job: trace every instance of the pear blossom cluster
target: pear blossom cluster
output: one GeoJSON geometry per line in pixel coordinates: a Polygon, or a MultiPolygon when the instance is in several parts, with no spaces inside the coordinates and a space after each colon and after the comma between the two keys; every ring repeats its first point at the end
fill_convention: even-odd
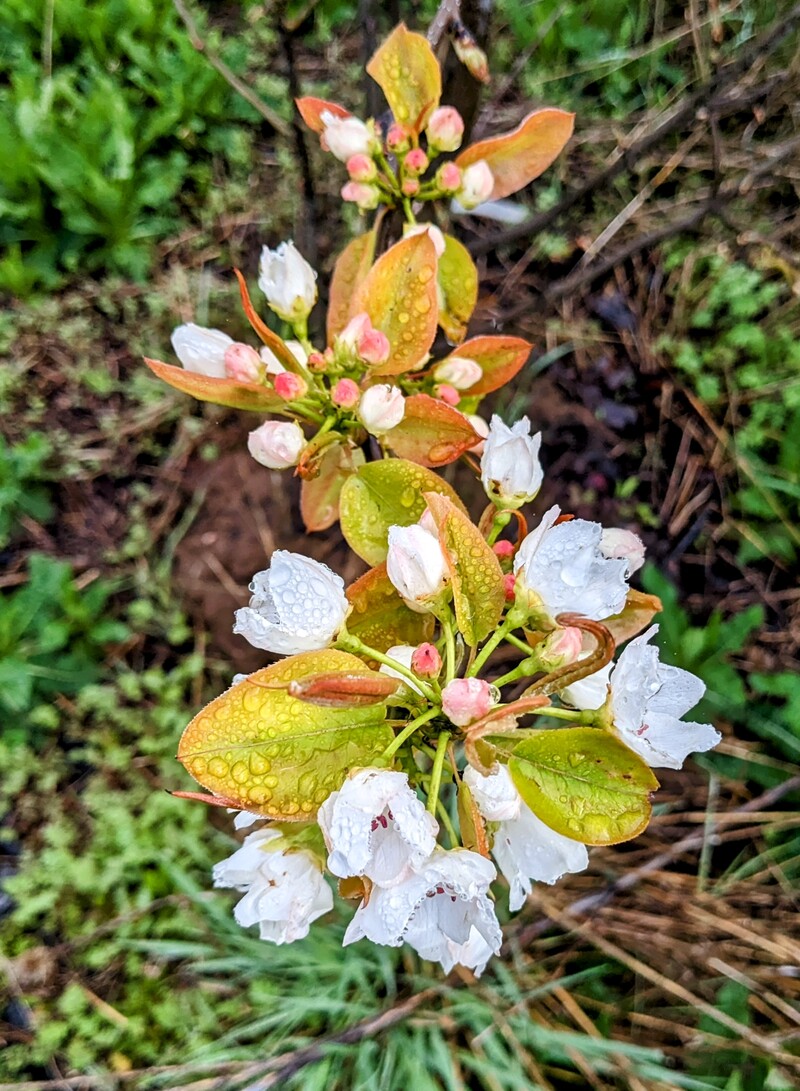
{"type": "MultiPolygon", "coordinates": [[[[441,73],[429,42],[400,25],[366,66],[388,100],[389,114],[364,120],[338,104],[308,97],[296,103],[303,119],[348,174],[341,198],[379,216],[339,257],[331,279],[325,341],[319,329],[317,273],[290,240],[262,250],[257,284],[271,316],[262,317],[238,272],[244,312],[261,346],[189,322],[175,328],[171,342],[180,366],[147,360],[157,377],[196,398],[257,414],[246,448],[259,467],[296,472],[306,529],[324,532],[339,519],[345,541],[370,567],[354,584],[302,552],[278,548],[250,583],[250,601],[235,612],[234,632],[275,660],[234,683],[186,727],[177,756],[208,794],[181,793],[232,810],[242,843],[213,869],[214,886],[236,892],[234,919],[272,944],[298,942],[343,899],[352,907],[343,942],[410,948],[447,972],[460,965],[479,976],[504,943],[501,924],[546,885],[588,868],[590,848],[628,841],[647,826],[658,769],[679,770],[690,755],[711,750],[722,738],[714,726],[685,718],[704,696],[702,681],[662,661],[656,644],[658,601],[630,586],[646,557],[643,540],[630,528],[604,526],[553,505],[534,518],[528,510],[543,486],[542,437],[527,416],[512,422],[477,414],[483,397],[512,382],[534,347],[519,337],[467,332],[477,297],[477,270],[466,248],[447,231],[446,216],[514,194],[547,169],[572,135],[573,116],[553,107],[532,112],[512,131],[463,148],[466,124],[456,108],[441,101],[441,73]],[[481,483],[485,508],[474,521],[456,490],[435,471],[457,461],[481,483]],[[377,254],[382,210],[393,208],[406,222],[377,254]],[[424,204],[441,199],[445,215],[421,223],[424,204]]],[[[454,53],[477,79],[487,79],[486,58],[467,35],[451,32],[454,53]]]]}

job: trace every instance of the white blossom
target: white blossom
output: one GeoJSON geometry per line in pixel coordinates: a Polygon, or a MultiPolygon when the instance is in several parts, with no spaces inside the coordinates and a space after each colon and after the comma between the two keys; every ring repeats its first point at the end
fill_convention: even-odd
{"type": "Polygon", "coordinates": [[[405,398],[399,387],[386,384],[377,384],[368,388],[361,397],[357,412],[359,418],[370,433],[379,435],[392,429],[402,421],[405,413],[405,398]]]}
{"type": "Polygon", "coordinates": [[[364,155],[371,157],[377,145],[376,137],[370,127],[360,119],[352,115],[338,117],[330,111],[324,111],[319,115],[324,127],[321,135],[322,143],[336,158],[345,163],[354,155],[364,155]]]}
{"type": "Polygon", "coordinates": [[[245,895],[234,908],[234,917],[242,927],[259,924],[260,938],[276,944],[289,943],[307,936],[312,922],[333,908],[333,894],[325,880],[319,863],[313,854],[305,850],[283,851],[269,845],[282,835],[276,830],[267,829],[257,831],[246,837],[241,847],[229,857],[213,867],[214,887],[236,889],[245,895]]]}
{"type": "Polygon", "coordinates": [[[366,767],[352,773],[339,791],[333,793],[319,808],[318,821],[329,850],[328,867],[333,874],[341,878],[365,875],[378,886],[387,887],[400,883],[417,867],[423,864],[435,849],[438,825],[409,785],[406,773],[366,767]]]}
{"type": "Polygon", "coordinates": [[[483,370],[477,362],[465,357],[453,356],[438,365],[433,372],[433,377],[437,382],[449,384],[459,391],[467,391],[477,383],[483,376],[483,370]]]}
{"type": "MultiPolygon", "coordinates": [[[[572,683],[559,692],[560,698],[567,704],[577,709],[586,710],[592,710],[601,708],[605,702],[608,694],[609,679],[613,664],[609,663],[599,670],[572,683]]],[[[592,653],[588,652],[581,655],[581,659],[585,658],[592,653]]]]}
{"type": "MultiPolygon", "coordinates": [[[[280,362],[275,354],[265,345],[260,348],[259,354],[263,362],[266,366],[266,371],[267,375],[276,376],[286,371],[284,365],[280,362]]],[[[290,340],[285,341],[285,344],[295,358],[301,365],[305,366],[307,362],[307,354],[301,343],[295,340],[290,340]]]]}
{"type": "Polygon", "coordinates": [[[441,962],[447,971],[457,963],[468,966],[480,974],[490,953],[499,953],[502,936],[492,903],[486,894],[497,872],[491,862],[474,852],[464,849],[445,850],[437,847],[425,864],[396,886],[389,888],[374,887],[367,902],[362,902],[346,931],[343,943],[347,945],[365,937],[377,944],[396,947],[407,941],[423,958],[441,962]]]}
{"type": "Polygon", "coordinates": [[[197,325],[189,322],[174,329],[171,336],[172,346],[180,362],[186,370],[214,378],[226,378],[225,352],[234,342],[232,338],[222,331],[197,325]]]}
{"type": "Polygon", "coordinates": [[[614,725],[622,741],[637,753],[651,766],[680,769],[690,753],[708,751],[721,741],[722,736],[712,725],[685,721],[680,718],[700,701],[705,691],[704,683],[688,671],[660,662],[658,648],[648,643],[659,627],[655,624],[643,634],[630,642],[622,652],[610,676],[611,712],[614,725]]]}
{"type": "Polygon", "coordinates": [[[253,593],[249,607],[236,610],[234,632],[243,635],[253,646],[286,656],[328,647],[344,622],[349,606],[344,591],[344,581],[326,565],[299,554],[278,550],[273,553],[269,568],[254,575],[250,588],[253,593]]]}
{"type": "Polygon", "coordinates": [[[513,911],[520,909],[531,891],[533,880],[553,884],[565,874],[581,871],[588,866],[588,852],[584,844],[557,833],[538,818],[522,799],[512,780],[507,768],[502,764],[491,774],[485,777],[472,767],[466,769],[464,779],[483,818],[488,822],[497,824],[493,832],[492,851],[499,868],[510,884],[509,908],[513,911]]]}
{"type": "Polygon", "coordinates": [[[555,525],[561,510],[555,505],[545,513],[539,526],[524,539],[514,560],[514,572],[520,575],[525,585],[540,597],[547,612],[553,619],[562,612],[578,613],[595,620],[602,620],[621,612],[626,600],[628,563],[625,559],[609,559],[603,556],[600,547],[602,528],[600,524],[581,519],[574,519],[555,525]]]}
{"type": "Polygon", "coordinates": [[[446,560],[437,536],[431,533],[423,526],[418,523],[407,526],[391,526],[388,533],[387,572],[389,579],[402,598],[411,606],[424,611],[428,602],[439,594],[445,586],[448,571],[446,560]]]}
{"type": "Polygon", "coordinates": [[[248,434],[247,445],[249,453],[260,465],[276,470],[286,469],[296,465],[306,445],[306,441],[303,431],[296,422],[268,421],[248,434]]]}
{"type": "Polygon", "coordinates": [[[543,480],[543,472],[539,459],[539,452],[541,445],[541,433],[530,435],[530,423],[528,417],[523,417],[509,428],[497,415],[493,415],[481,459],[481,479],[488,497],[499,496],[503,501],[518,506],[533,499],[538,493],[543,480]]]}
{"type": "Polygon", "coordinates": [[[463,209],[471,210],[489,200],[494,188],[494,176],[485,160],[480,160],[464,168],[462,173],[461,185],[456,194],[456,198],[463,209]]]}
{"type": "Polygon", "coordinates": [[[307,318],[317,299],[316,273],[290,240],[280,244],[275,251],[263,246],[259,269],[259,286],[266,296],[269,306],[281,317],[292,324],[307,318]]]}

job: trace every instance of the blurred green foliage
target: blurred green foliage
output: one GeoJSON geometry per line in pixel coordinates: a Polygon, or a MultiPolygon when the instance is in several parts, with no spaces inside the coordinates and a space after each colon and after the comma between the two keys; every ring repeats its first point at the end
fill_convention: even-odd
{"type": "Polygon", "coordinates": [[[40,432],[32,432],[24,441],[11,445],[0,435],[0,550],[9,543],[14,525],[20,517],[28,517],[38,521],[46,520],[51,516],[53,509],[45,483],[49,476],[46,465],[51,453],[51,446],[46,436],[40,432]]]}
{"type": "MultiPolygon", "coordinates": [[[[250,138],[247,127],[259,118],[195,49],[169,0],[7,0],[0,7],[0,144],[5,150],[0,178],[0,289],[19,295],[58,286],[69,273],[117,272],[141,280],[149,270],[155,244],[176,229],[178,212],[188,212],[205,198],[220,172],[249,162],[250,138]]],[[[223,51],[230,67],[241,70],[247,54],[244,40],[234,38],[223,51]]],[[[216,34],[209,33],[210,44],[219,46],[216,34]]]]}

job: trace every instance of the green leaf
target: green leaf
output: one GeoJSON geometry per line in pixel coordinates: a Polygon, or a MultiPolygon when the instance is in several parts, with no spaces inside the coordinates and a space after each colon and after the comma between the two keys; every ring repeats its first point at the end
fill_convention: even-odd
{"type": "Polygon", "coordinates": [[[466,335],[467,325],[476,305],[478,296],[478,274],[477,269],[466,247],[452,236],[444,235],[445,249],[439,258],[438,267],[438,281],[441,292],[439,316],[439,323],[449,341],[455,344],[461,343],[466,335]]]}
{"type": "Polygon", "coordinates": [[[247,810],[281,820],[308,820],[331,792],[339,788],[350,768],[371,764],[392,741],[393,732],[385,723],[385,704],[356,708],[320,707],[289,695],[290,683],[322,673],[366,674],[363,661],[346,653],[330,649],[296,655],[249,676],[216,699],[191,721],[181,739],[177,757],[201,785],[247,810]]]}
{"type": "Polygon", "coordinates": [[[590,845],[614,844],[634,838],[646,828],[651,813],[650,794],[660,786],[648,765],[613,735],[594,728],[570,728],[558,730],[548,730],[517,745],[508,766],[510,774],[524,801],[539,818],[558,833],[590,845]]]}
{"type": "Polygon", "coordinates": [[[432,493],[425,493],[425,500],[438,528],[441,545],[448,560],[456,618],[459,630],[470,647],[475,647],[494,631],[501,617],[505,601],[503,574],[497,557],[478,529],[467,516],[445,497],[432,493]]]}
{"type": "Polygon", "coordinates": [[[393,525],[407,526],[417,521],[426,509],[423,492],[436,492],[448,497],[459,510],[466,512],[464,506],[452,488],[432,471],[422,466],[400,459],[388,459],[364,465],[344,483],[340,498],[340,520],[342,532],[350,547],[370,565],[379,565],[387,556],[388,528],[393,525]]]}

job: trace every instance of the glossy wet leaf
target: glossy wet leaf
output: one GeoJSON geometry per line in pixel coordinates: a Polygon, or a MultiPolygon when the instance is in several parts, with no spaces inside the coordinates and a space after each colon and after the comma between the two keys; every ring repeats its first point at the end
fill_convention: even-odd
{"type": "Polygon", "coordinates": [[[460,359],[471,359],[481,367],[483,373],[482,378],[464,392],[465,397],[484,395],[498,389],[510,381],[521,369],[528,359],[532,346],[529,342],[519,337],[486,335],[472,338],[462,344],[442,362],[447,362],[460,359]]]}
{"type": "Polygon", "coordinates": [[[377,235],[377,231],[373,229],[353,239],[342,252],[336,262],[331,280],[327,318],[327,334],[328,344],[332,344],[334,337],[343,331],[349,320],[355,313],[352,308],[356,291],[369,272],[374,259],[377,235]]]}
{"type": "Polygon", "coordinates": [[[209,377],[175,366],[151,359],[145,357],[145,363],[157,377],[174,388],[199,400],[228,407],[259,412],[281,412],[287,404],[272,389],[256,384],[243,383],[230,379],[209,377]]]}
{"type": "Polygon", "coordinates": [[[483,159],[488,164],[494,177],[494,187],[490,199],[499,199],[514,193],[542,174],[559,155],[570,138],[574,127],[574,115],[553,107],[535,111],[526,117],[517,129],[511,132],[470,145],[457,156],[456,162],[461,169],[483,159]]]}
{"type": "Polygon", "coordinates": [[[463,414],[440,400],[424,394],[416,394],[406,399],[404,417],[401,423],[384,435],[381,441],[399,457],[432,467],[442,466],[452,462],[478,442],[479,438],[473,427],[463,414]]]}
{"type": "Polygon", "coordinates": [[[451,236],[445,235],[445,249],[438,262],[438,281],[441,294],[439,316],[439,323],[449,341],[455,344],[461,343],[466,335],[468,323],[477,302],[478,294],[478,272],[469,252],[463,244],[451,236]]]}
{"type": "Polygon", "coordinates": [[[353,608],[347,620],[348,632],[376,650],[384,652],[391,647],[403,644],[415,646],[430,639],[433,634],[435,619],[431,614],[412,611],[401,598],[388,577],[385,562],[368,571],[346,589],[346,595],[353,608]]]}
{"type": "Polygon", "coordinates": [[[441,92],[441,70],[426,37],[408,30],[402,22],[378,49],[367,65],[367,73],[380,85],[396,121],[418,133],[424,129],[430,115],[439,103],[441,92]]]}
{"type": "Polygon", "coordinates": [[[401,684],[399,680],[386,674],[371,670],[363,670],[359,672],[326,672],[309,676],[291,683],[288,690],[291,696],[297,697],[302,701],[323,707],[338,708],[353,708],[385,703],[388,697],[395,693],[401,684]]]}
{"type": "Polygon", "coordinates": [[[351,116],[349,111],[337,104],[326,100],[309,96],[295,99],[296,106],[305,124],[314,132],[322,133],[325,127],[320,116],[324,113],[329,113],[338,119],[351,116]]]}
{"type": "Polygon", "coordinates": [[[539,818],[557,832],[590,845],[616,844],[633,838],[646,828],[651,812],[650,794],[658,787],[658,782],[647,764],[613,735],[599,729],[577,728],[543,730],[540,734],[517,745],[507,767],[523,799],[539,818]]]}
{"type": "Polygon", "coordinates": [[[422,366],[433,343],[437,328],[437,285],[436,278],[437,260],[434,245],[427,232],[402,239],[382,255],[356,290],[351,310],[352,314],[367,312],[373,326],[383,332],[390,342],[391,354],[387,364],[372,369],[373,375],[392,375],[404,373],[422,366]]]}
{"type": "Polygon", "coordinates": [[[357,657],[330,649],[293,656],[249,676],[221,695],[194,718],[184,732],[179,745],[178,758],[195,779],[214,794],[235,801],[236,806],[274,819],[307,821],[331,792],[338,789],[351,767],[371,764],[393,739],[392,730],[384,724],[385,707],[382,703],[361,708],[322,708],[301,700],[287,692],[290,685],[321,673],[364,674],[364,664],[357,657]]]}
{"type": "Polygon", "coordinates": [[[649,626],[655,616],[663,610],[663,604],[657,596],[648,594],[631,588],[627,594],[625,606],[620,614],[604,619],[603,624],[611,633],[617,645],[621,644],[637,635],[649,626]]]}
{"type": "Polygon", "coordinates": [[[443,494],[449,498],[458,509],[465,510],[461,502],[451,487],[430,469],[403,459],[386,459],[364,465],[345,482],[340,498],[340,521],[343,534],[351,548],[371,565],[377,565],[386,559],[387,552],[388,530],[391,525],[409,525],[417,521],[427,506],[422,494],[429,491],[443,494]]]}
{"type": "Polygon", "coordinates": [[[474,647],[488,637],[495,629],[501,617],[505,601],[503,574],[497,557],[478,529],[465,514],[444,496],[426,493],[425,499],[438,528],[440,541],[448,559],[455,611],[458,627],[468,645],[474,647]]]}
{"type": "Polygon", "coordinates": [[[304,478],[301,483],[300,498],[301,514],[307,531],[314,532],[325,530],[337,521],[339,513],[339,499],[344,482],[359,466],[364,464],[364,454],[358,449],[350,449],[344,444],[336,443],[328,446],[320,454],[315,467],[316,471],[314,476],[304,478]]]}

